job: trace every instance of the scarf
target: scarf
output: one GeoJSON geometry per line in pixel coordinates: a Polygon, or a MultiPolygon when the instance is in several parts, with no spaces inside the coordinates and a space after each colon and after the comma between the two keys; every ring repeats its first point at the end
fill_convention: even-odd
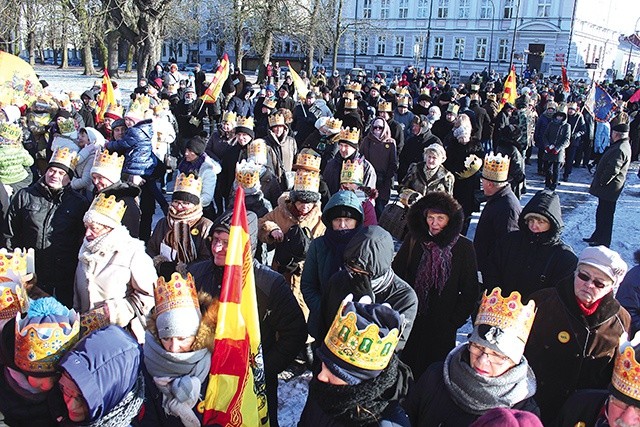
{"type": "Polygon", "coordinates": [[[48,393],[31,386],[29,383],[26,375],[9,367],[6,367],[5,379],[12,390],[22,397],[32,402],[43,402],[47,399],[48,393]]]}
{"type": "Polygon", "coordinates": [[[331,274],[336,273],[343,263],[344,251],[351,239],[361,227],[359,226],[351,230],[334,230],[330,225],[326,230],[323,236],[327,245],[326,245],[330,250],[325,254],[320,255],[323,256],[327,256],[331,267],[331,274]]]}
{"type": "Polygon", "coordinates": [[[536,390],[536,383],[535,376],[524,356],[520,363],[498,377],[488,377],[477,374],[474,369],[470,366],[468,349],[467,345],[460,345],[449,353],[445,359],[443,371],[443,379],[451,399],[465,412],[476,415],[481,415],[493,408],[510,408],[535,394],[536,390]]]}
{"type": "MultiPolygon", "coordinates": [[[[90,242],[84,239],[83,244],[79,252],[79,261],[91,266],[99,260],[104,258],[105,254],[111,254],[124,247],[131,239],[128,230],[122,225],[120,225],[107,233],[96,238],[90,242]]],[[[87,269],[87,271],[93,271],[93,269],[87,269]]]]}
{"type": "Polygon", "coordinates": [[[133,389],[123,398],[121,402],[105,415],[99,419],[89,423],[80,425],[90,427],[129,427],[132,421],[140,412],[143,402],[144,404],[145,390],[143,376],[142,372],[140,372],[133,389]]]}
{"type": "Polygon", "coordinates": [[[176,251],[176,259],[178,262],[189,263],[195,260],[198,255],[195,243],[191,236],[191,228],[202,218],[203,210],[201,204],[197,204],[192,209],[179,212],[172,206],[169,206],[169,210],[167,220],[168,230],[164,239],[165,244],[176,251]]]}
{"type": "Polygon", "coordinates": [[[203,153],[197,157],[193,162],[189,162],[183,159],[178,166],[178,170],[186,175],[193,174],[198,174],[200,168],[205,161],[207,156],[206,153],[203,153]]]}
{"type": "Polygon", "coordinates": [[[441,247],[433,241],[422,242],[423,252],[415,279],[415,288],[419,301],[419,311],[421,312],[426,308],[429,291],[436,290],[439,296],[440,295],[450,277],[452,264],[452,248],[458,240],[458,235],[448,245],[441,247]]]}
{"type": "Polygon", "coordinates": [[[602,302],[603,298],[600,299],[596,301],[589,307],[588,307],[583,303],[576,297],[576,302],[578,307],[584,316],[587,317],[592,315],[596,312],[599,307],[600,303],[602,302]]]}
{"type": "Polygon", "coordinates": [[[439,169],[439,167],[437,167],[432,169],[428,169],[426,166],[426,161],[425,164],[424,171],[427,182],[429,181],[435,176],[439,169]]]}

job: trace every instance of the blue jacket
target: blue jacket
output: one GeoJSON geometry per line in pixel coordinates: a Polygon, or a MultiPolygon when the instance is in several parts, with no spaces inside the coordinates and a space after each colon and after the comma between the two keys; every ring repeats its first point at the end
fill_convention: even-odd
{"type": "MultiPolygon", "coordinates": [[[[631,327],[630,336],[634,336],[637,331],[640,330],[640,265],[637,265],[628,271],[620,285],[616,295],[616,298],[624,308],[626,308],[631,316],[631,327]]],[[[640,257],[637,253],[636,260],[640,257]]]]}
{"type": "Polygon", "coordinates": [[[130,175],[147,176],[151,175],[155,168],[158,161],[152,150],[152,140],[153,134],[152,119],[139,121],[136,125],[128,129],[121,140],[113,141],[109,141],[104,147],[111,152],[115,151],[125,156],[124,166],[122,172],[130,175]]]}

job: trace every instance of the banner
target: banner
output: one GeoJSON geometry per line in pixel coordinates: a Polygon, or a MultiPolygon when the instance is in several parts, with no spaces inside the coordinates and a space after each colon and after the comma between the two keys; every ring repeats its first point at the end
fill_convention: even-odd
{"type": "Polygon", "coordinates": [[[22,59],[16,56],[0,50],[0,104],[7,105],[14,105],[20,107],[25,105],[30,106],[42,94],[43,89],[35,72],[31,65],[22,59]]]}
{"type": "Polygon", "coordinates": [[[500,109],[508,102],[515,105],[515,101],[517,97],[516,79],[515,70],[515,66],[512,66],[508,76],[504,84],[503,92],[500,103],[500,109]]]}
{"type": "Polygon", "coordinates": [[[215,103],[220,95],[223,86],[225,82],[229,78],[230,66],[229,61],[227,53],[224,53],[223,57],[215,73],[212,81],[204,93],[201,98],[203,99],[205,103],[215,103]]]}
{"type": "Polygon", "coordinates": [[[231,227],[229,235],[223,281],[219,298],[218,321],[216,330],[208,384],[204,400],[203,425],[219,425],[225,427],[233,427],[248,426],[252,427],[269,426],[264,371],[255,286],[252,251],[246,212],[244,189],[239,187],[236,193],[231,227]]]}
{"type": "Polygon", "coordinates": [[[617,108],[617,105],[610,95],[599,85],[595,82],[595,87],[593,99],[593,105],[592,110],[595,120],[601,122],[609,122],[612,118],[617,108]]]}
{"type": "Polygon", "coordinates": [[[568,78],[566,69],[564,65],[561,67],[562,79],[563,91],[565,92],[569,92],[570,90],[570,86],[568,78]]]}
{"type": "Polygon", "coordinates": [[[287,60],[287,65],[289,68],[295,88],[299,101],[304,101],[309,90],[306,84],[290,64],[287,60]]]}
{"type": "Polygon", "coordinates": [[[116,106],[117,102],[115,97],[115,93],[109,76],[107,67],[105,65],[103,78],[100,93],[98,94],[96,111],[97,123],[102,123],[104,120],[104,115],[110,106],[116,106]]]}

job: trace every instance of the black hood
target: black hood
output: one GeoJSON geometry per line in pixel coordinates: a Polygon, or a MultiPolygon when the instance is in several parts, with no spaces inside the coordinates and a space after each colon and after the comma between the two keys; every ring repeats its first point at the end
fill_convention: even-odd
{"type": "Polygon", "coordinates": [[[529,213],[535,213],[543,216],[548,219],[551,225],[550,230],[544,233],[540,233],[545,240],[554,241],[558,240],[562,231],[564,225],[561,215],[561,208],[559,196],[555,192],[547,190],[542,190],[537,192],[525,206],[522,211],[519,218],[519,229],[532,234],[529,229],[525,221],[525,216],[529,213]]]}
{"type": "Polygon", "coordinates": [[[344,262],[355,262],[364,270],[372,274],[373,279],[383,276],[390,269],[394,255],[394,245],[393,238],[386,230],[379,226],[368,226],[361,229],[353,236],[344,251],[344,262]]]}
{"type": "Polygon", "coordinates": [[[141,193],[141,189],[137,186],[128,182],[119,181],[107,187],[102,191],[107,197],[112,195],[118,198],[129,196],[132,197],[138,197],[141,193]]]}
{"type": "Polygon", "coordinates": [[[451,196],[443,192],[431,192],[414,203],[409,210],[408,219],[408,225],[409,233],[419,242],[430,240],[435,242],[439,247],[444,247],[450,244],[461,232],[464,220],[464,216],[462,208],[458,202],[451,196]],[[426,212],[430,209],[436,209],[448,215],[449,221],[448,225],[436,236],[429,235],[429,228],[426,221],[426,212]]]}

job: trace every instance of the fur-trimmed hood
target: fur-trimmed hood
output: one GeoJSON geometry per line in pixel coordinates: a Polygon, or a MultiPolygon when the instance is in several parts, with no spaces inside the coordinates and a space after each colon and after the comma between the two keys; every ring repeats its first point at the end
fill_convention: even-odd
{"type": "Polygon", "coordinates": [[[408,229],[411,236],[419,242],[429,241],[433,241],[441,247],[444,247],[451,243],[461,232],[464,220],[464,216],[461,205],[451,196],[443,192],[430,192],[413,204],[409,210],[408,219],[408,229]],[[449,219],[448,225],[436,236],[431,236],[429,232],[429,228],[426,221],[426,211],[434,208],[448,215],[449,219]]]}

